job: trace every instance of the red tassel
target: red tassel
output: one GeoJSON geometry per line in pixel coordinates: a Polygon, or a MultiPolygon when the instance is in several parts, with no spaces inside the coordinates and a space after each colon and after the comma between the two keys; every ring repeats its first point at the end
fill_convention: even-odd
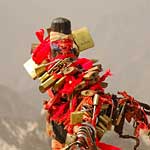
{"type": "Polygon", "coordinates": [[[139,137],[140,132],[140,128],[141,129],[149,130],[148,129],[147,125],[143,122],[139,121],[138,122],[139,125],[136,127],[135,132],[135,136],[138,137],[139,137]]]}
{"type": "Polygon", "coordinates": [[[77,98],[76,97],[77,96],[73,97],[72,101],[72,105],[71,112],[75,111],[77,104],[77,98]]]}
{"type": "Polygon", "coordinates": [[[40,64],[45,60],[49,60],[49,59],[51,56],[50,42],[49,37],[46,37],[44,40],[44,29],[40,29],[40,31],[37,31],[36,34],[37,37],[41,43],[34,49],[32,54],[32,58],[35,62],[36,64],[40,64]]]}
{"type": "Polygon", "coordinates": [[[54,95],[51,89],[48,89],[47,92],[49,97],[52,99],[54,98],[54,95]]]}
{"type": "Polygon", "coordinates": [[[60,123],[64,122],[66,119],[70,117],[70,110],[69,110],[57,121],[60,123]]]}
{"type": "Polygon", "coordinates": [[[104,81],[108,76],[112,76],[112,74],[109,68],[105,73],[100,79],[100,81],[104,81]]]}
{"type": "Polygon", "coordinates": [[[56,111],[55,111],[53,116],[52,116],[51,120],[59,120],[59,119],[63,114],[64,116],[64,112],[67,111],[65,110],[69,108],[69,101],[63,104],[61,104],[57,107],[56,105],[56,111]]]}
{"type": "Polygon", "coordinates": [[[42,43],[44,38],[44,29],[40,29],[39,31],[36,31],[36,35],[39,41],[42,43]]]}
{"type": "Polygon", "coordinates": [[[77,79],[74,78],[76,77],[71,76],[67,76],[66,78],[66,82],[62,90],[61,89],[61,93],[63,93],[69,95],[70,95],[78,84],[82,81],[82,77],[81,77],[77,79]]]}

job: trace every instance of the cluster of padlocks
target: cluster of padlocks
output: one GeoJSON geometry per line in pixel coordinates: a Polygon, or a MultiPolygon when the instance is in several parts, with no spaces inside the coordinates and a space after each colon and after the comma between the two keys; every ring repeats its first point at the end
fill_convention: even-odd
{"type": "MultiPolygon", "coordinates": [[[[40,83],[39,88],[41,93],[48,92],[50,99],[45,101],[43,105],[44,109],[47,110],[47,124],[49,125],[53,123],[55,127],[53,130],[59,128],[62,134],[66,135],[65,139],[61,140],[59,130],[55,134],[56,139],[62,143],[65,141],[65,145],[64,150],[77,150],[75,149],[83,150],[87,149],[92,150],[101,149],[105,149],[109,150],[109,145],[103,145],[100,141],[104,134],[114,126],[114,130],[123,138],[131,138],[136,140],[136,144],[134,149],[138,148],[139,142],[138,138],[140,129],[144,129],[148,131],[150,127],[147,115],[150,115],[150,106],[146,104],[141,103],[130,96],[125,92],[120,92],[120,97],[113,94],[107,93],[104,91],[108,84],[104,81],[108,76],[112,76],[110,70],[108,70],[102,75],[102,65],[97,63],[97,60],[93,59],[82,58],[72,57],[67,57],[62,59],[57,58],[50,61],[43,60],[41,64],[39,61],[35,63],[32,58],[27,62],[25,63],[25,67],[32,77],[34,79],[38,78],[40,83]],[[134,124],[135,132],[133,136],[127,135],[123,135],[123,126],[126,119],[130,123],[133,118],[134,124]]],[[[86,33],[86,36],[81,36],[84,40],[76,40],[76,45],[79,41],[78,49],[85,49],[93,44],[88,45],[86,40],[87,36],[87,30],[83,29],[84,33],[86,33]],[[86,42],[86,46],[82,44],[86,42]]],[[[65,46],[62,39],[61,41],[61,46],[65,46]]],[[[80,32],[77,34],[74,33],[74,39],[80,32]]],[[[112,147],[116,150],[120,149],[116,147],[112,147]]],[[[75,53],[70,50],[69,53],[75,53]]]]}
{"type": "MultiPolygon", "coordinates": [[[[101,64],[97,64],[95,60],[90,60],[86,59],[83,64],[78,65],[77,60],[71,58],[67,58],[63,60],[55,60],[52,62],[47,64],[43,64],[35,68],[36,75],[40,82],[39,88],[42,93],[50,89],[53,94],[53,98],[48,101],[44,102],[44,108],[50,113],[51,119],[59,123],[65,123],[66,129],[71,125],[72,129],[78,127],[78,129],[74,132],[68,131],[66,141],[66,145],[65,149],[75,149],[75,147],[83,147],[86,149],[92,147],[96,147],[96,143],[95,139],[97,138],[100,140],[107,131],[112,129],[112,124],[116,132],[122,135],[123,126],[126,114],[130,114],[130,117],[135,119],[136,124],[135,129],[138,127],[140,120],[148,126],[148,121],[142,113],[141,113],[144,108],[146,113],[145,107],[141,105],[143,103],[140,103],[129,96],[125,92],[121,93],[122,97],[118,97],[104,92],[104,88],[107,88],[107,83],[103,81],[110,73],[106,72],[102,77],[99,73],[103,70],[101,64]],[[58,117],[55,117],[56,114],[53,108],[54,106],[58,109],[61,109],[61,105],[69,102],[69,105],[64,108],[67,110],[63,110],[59,115],[57,114],[58,117]],[[63,93],[63,89],[66,84],[72,86],[69,93],[63,93]],[[89,69],[86,70],[82,67],[84,63],[87,63],[87,61],[93,62],[89,69]],[[68,110],[72,110],[65,118],[65,120],[60,121],[59,118],[66,113],[68,113],[68,110]],[[72,107],[73,100],[76,96],[76,105],[72,107]],[[138,112],[137,116],[132,114],[138,112]],[[50,66],[48,70],[47,71],[47,66],[50,66]],[[73,81],[71,77],[75,77],[73,81]],[[81,78],[78,82],[75,81],[81,78]],[[76,82],[76,85],[71,83],[76,82]],[[68,120],[68,122],[64,121],[68,120]],[[74,107],[74,109],[71,108],[74,107]]],[[[149,110],[148,104],[146,109],[149,110]]]]}

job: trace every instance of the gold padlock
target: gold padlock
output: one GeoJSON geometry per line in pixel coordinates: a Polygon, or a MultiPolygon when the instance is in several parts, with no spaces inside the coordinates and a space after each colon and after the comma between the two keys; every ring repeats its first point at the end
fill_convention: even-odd
{"type": "Polygon", "coordinates": [[[51,75],[47,72],[46,72],[40,77],[39,78],[40,82],[42,83],[47,80],[50,76],[51,75]]]}
{"type": "Polygon", "coordinates": [[[75,91],[81,90],[85,88],[86,87],[86,83],[87,82],[83,81],[81,82],[75,87],[75,91]]]}
{"type": "Polygon", "coordinates": [[[107,120],[102,116],[100,115],[99,117],[100,121],[104,123],[106,126],[108,124],[108,120],[107,120]]]}
{"type": "Polygon", "coordinates": [[[45,71],[46,73],[46,66],[45,65],[41,65],[37,67],[36,66],[35,70],[37,77],[39,77],[44,74],[45,71]]]}
{"type": "Polygon", "coordinates": [[[94,66],[88,70],[88,72],[93,71],[100,71],[98,72],[102,71],[102,65],[100,64],[98,64],[94,66]]]}
{"type": "Polygon", "coordinates": [[[106,115],[104,113],[103,117],[107,120],[108,120],[107,129],[110,130],[111,130],[112,126],[112,119],[106,115]]]}
{"type": "Polygon", "coordinates": [[[101,108],[103,110],[104,110],[108,109],[109,105],[110,104],[103,104],[101,108]]]}
{"type": "Polygon", "coordinates": [[[101,122],[99,122],[98,125],[100,127],[106,132],[107,131],[107,127],[101,122]]]}
{"type": "Polygon", "coordinates": [[[101,139],[105,132],[104,129],[100,128],[101,127],[96,126],[96,133],[99,139],[101,139]]]}
{"type": "Polygon", "coordinates": [[[77,72],[77,68],[72,66],[70,67],[66,67],[63,72],[65,74],[63,75],[73,74],[77,72]]]}
{"type": "Polygon", "coordinates": [[[54,85],[54,89],[57,91],[63,86],[66,78],[66,76],[64,76],[58,80],[54,85]]]}
{"type": "Polygon", "coordinates": [[[99,118],[100,122],[109,130],[111,129],[112,124],[111,120],[108,116],[104,115],[102,117],[100,114],[99,118]]]}
{"type": "Polygon", "coordinates": [[[39,87],[40,92],[44,93],[47,89],[51,87],[57,80],[59,78],[54,77],[56,76],[52,76],[50,77],[45,81],[42,83],[41,84],[39,87]]]}
{"type": "Polygon", "coordinates": [[[90,48],[94,47],[94,43],[92,38],[89,32],[87,27],[83,27],[83,28],[73,31],[72,32],[73,38],[76,44],[77,45],[80,52],[89,48],[90,48]]]}
{"type": "Polygon", "coordinates": [[[82,77],[86,80],[90,80],[97,77],[99,73],[100,72],[95,71],[91,71],[87,73],[82,77]]]}
{"type": "Polygon", "coordinates": [[[92,85],[98,82],[99,82],[99,77],[97,76],[98,77],[94,77],[90,80],[89,81],[89,85],[92,85]]]}
{"type": "Polygon", "coordinates": [[[83,119],[84,112],[80,111],[76,111],[71,113],[71,116],[70,120],[72,125],[74,125],[78,123],[82,123],[83,119]]]}

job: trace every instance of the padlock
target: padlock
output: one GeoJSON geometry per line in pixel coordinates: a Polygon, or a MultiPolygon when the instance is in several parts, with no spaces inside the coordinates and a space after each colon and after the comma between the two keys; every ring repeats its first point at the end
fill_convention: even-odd
{"type": "Polygon", "coordinates": [[[54,90],[57,91],[63,86],[65,82],[66,76],[64,76],[58,80],[54,85],[54,90]]]}
{"type": "Polygon", "coordinates": [[[81,91],[81,95],[84,96],[92,96],[96,93],[95,92],[94,90],[83,90],[85,91],[81,91]]]}
{"type": "Polygon", "coordinates": [[[42,83],[41,84],[39,87],[40,92],[44,93],[47,89],[51,87],[51,86],[59,79],[54,76],[52,76],[47,79],[47,80],[42,83]]]}
{"type": "Polygon", "coordinates": [[[103,110],[104,110],[108,109],[109,105],[110,104],[103,104],[101,108],[103,110]]]}
{"type": "Polygon", "coordinates": [[[101,122],[99,122],[98,125],[100,127],[106,132],[107,131],[107,127],[101,122]]]}
{"type": "Polygon", "coordinates": [[[37,67],[36,66],[35,70],[37,77],[39,77],[45,73],[46,71],[46,66],[45,65],[41,65],[37,67]]]}
{"type": "Polygon", "coordinates": [[[97,71],[91,71],[87,73],[82,77],[86,80],[90,80],[98,76],[99,72],[97,71]]]}
{"type": "Polygon", "coordinates": [[[105,132],[104,129],[100,128],[102,127],[96,126],[96,133],[99,139],[101,139],[105,132]]]}
{"type": "Polygon", "coordinates": [[[103,117],[101,114],[99,117],[99,121],[102,122],[103,125],[106,125],[104,126],[108,129],[106,130],[110,130],[112,125],[111,119],[106,115],[104,113],[103,117]]]}
{"type": "Polygon", "coordinates": [[[102,65],[100,64],[98,64],[94,66],[88,70],[88,72],[93,71],[98,71],[98,72],[102,71],[102,65]]]}
{"type": "Polygon", "coordinates": [[[75,42],[78,47],[78,48],[80,52],[89,48],[91,48],[95,45],[94,44],[93,40],[88,30],[88,28],[84,27],[77,30],[73,31],[72,30],[72,35],[75,42]]]}
{"type": "Polygon", "coordinates": [[[80,111],[74,111],[76,112],[72,112],[70,118],[71,116],[70,120],[72,125],[74,125],[78,123],[82,123],[83,119],[84,112],[80,111]]]}
{"type": "Polygon", "coordinates": [[[111,130],[112,126],[112,119],[106,115],[104,113],[103,117],[108,121],[107,128],[109,130],[111,130]]]}
{"type": "Polygon", "coordinates": [[[86,83],[87,82],[83,81],[81,82],[75,87],[75,91],[78,91],[84,89],[86,87],[86,83]]]}
{"type": "Polygon", "coordinates": [[[99,83],[99,76],[95,76],[97,77],[93,77],[91,78],[93,79],[89,80],[88,84],[89,82],[89,85],[92,85],[97,83],[98,81],[99,83]]]}
{"type": "Polygon", "coordinates": [[[73,74],[75,74],[77,72],[77,68],[72,66],[70,67],[66,67],[63,71],[64,75],[73,74]]]}
{"type": "Polygon", "coordinates": [[[46,72],[40,77],[39,78],[40,82],[42,83],[47,80],[50,76],[51,75],[47,72],[46,72]]]}

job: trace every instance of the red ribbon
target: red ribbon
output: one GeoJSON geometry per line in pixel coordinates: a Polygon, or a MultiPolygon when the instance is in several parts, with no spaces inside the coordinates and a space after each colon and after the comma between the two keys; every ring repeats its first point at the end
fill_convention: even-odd
{"type": "Polygon", "coordinates": [[[44,29],[40,29],[40,30],[36,32],[36,35],[38,39],[40,42],[40,44],[34,49],[32,54],[32,58],[35,62],[36,64],[40,64],[45,60],[47,60],[51,58],[50,42],[49,37],[49,36],[44,39],[44,29]]]}

